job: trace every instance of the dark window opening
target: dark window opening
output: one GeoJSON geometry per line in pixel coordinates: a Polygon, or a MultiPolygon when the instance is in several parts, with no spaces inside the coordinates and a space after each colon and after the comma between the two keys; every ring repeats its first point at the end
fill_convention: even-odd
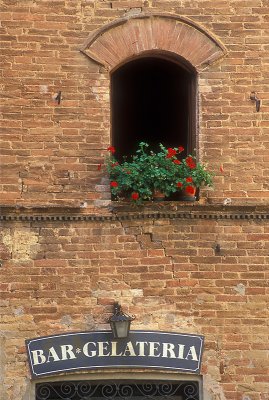
{"type": "Polygon", "coordinates": [[[161,381],[156,382],[150,381],[145,381],[137,383],[123,382],[112,382],[100,383],[93,381],[63,381],[61,382],[49,382],[36,385],[36,400],[122,400],[200,400],[199,394],[199,383],[194,381],[181,381],[177,382],[161,381]]]}
{"type": "Polygon", "coordinates": [[[158,144],[161,143],[168,147],[175,147],[182,146],[186,149],[185,154],[192,152],[195,146],[196,110],[196,75],[194,71],[169,60],[156,57],[145,57],[128,62],[113,72],[111,77],[112,119],[112,143],[116,150],[116,157],[133,154],[137,147],[138,143],[142,141],[147,142],[154,148],[158,148],[158,144]]]}

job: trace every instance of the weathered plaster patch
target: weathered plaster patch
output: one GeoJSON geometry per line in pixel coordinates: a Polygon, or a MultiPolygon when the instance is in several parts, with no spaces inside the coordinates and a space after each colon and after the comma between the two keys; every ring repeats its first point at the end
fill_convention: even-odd
{"type": "Polygon", "coordinates": [[[223,389],[217,380],[212,377],[211,375],[207,374],[204,377],[204,398],[208,400],[227,400],[227,399],[224,394],[223,389]]]}
{"type": "Polygon", "coordinates": [[[20,307],[14,309],[13,312],[15,316],[25,315],[24,314],[25,312],[23,307],[20,306],[20,307]]]}
{"type": "Polygon", "coordinates": [[[84,316],[85,324],[85,329],[89,330],[93,330],[92,331],[96,329],[96,324],[92,315],[91,314],[87,314],[84,316]]]}
{"type": "Polygon", "coordinates": [[[24,229],[20,230],[17,229],[12,232],[8,230],[3,230],[2,232],[3,242],[7,247],[11,253],[13,260],[20,260],[20,261],[32,259],[33,255],[37,254],[38,248],[38,234],[28,229],[24,229]]]}
{"type": "Polygon", "coordinates": [[[142,11],[142,9],[140,8],[131,8],[131,9],[127,11],[124,15],[126,17],[131,17],[137,15],[139,15],[142,11]]]}
{"type": "Polygon", "coordinates": [[[62,325],[66,325],[66,326],[70,327],[72,323],[72,319],[70,315],[65,315],[61,318],[60,322],[62,325]]]}
{"type": "Polygon", "coordinates": [[[41,94],[45,94],[48,93],[48,86],[46,85],[41,85],[39,86],[40,92],[41,94]]]}
{"type": "Polygon", "coordinates": [[[28,400],[33,398],[35,390],[35,386],[33,383],[31,386],[31,383],[29,379],[27,379],[25,383],[25,392],[23,396],[22,400],[28,400]],[[32,394],[30,393],[33,392],[32,394]]]}
{"type": "Polygon", "coordinates": [[[234,289],[237,293],[241,295],[245,295],[245,285],[241,283],[238,284],[238,285],[234,287],[234,289]]]}
{"type": "Polygon", "coordinates": [[[192,316],[186,317],[180,316],[180,318],[178,318],[178,314],[174,312],[172,308],[169,312],[163,313],[162,314],[159,310],[155,310],[155,312],[153,316],[153,321],[157,323],[158,323],[159,329],[161,330],[165,330],[170,329],[176,331],[183,331],[187,333],[192,333],[193,331],[197,331],[195,321],[193,317],[192,316]]]}
{"type": "Polygon", "coordinates": [[[4,400],[25,399],[27,399],[26,395],[27,387],[26,389],[27,384],[25,379],[23,378],[16,378],[15,382],[8,388],[7,393],[7,398],[6,396],[4,400]]]}
{"type": "MultiPolygon", "coordinates": [[[[4,382],[5,376],[4,371],[5,373],[4,369],[5,361],[6,363],[4,350],[5,348],[5,339],[4,337],[0,337],[0,387],[4,387],[4,382]]],[[[0,399],[2,399],[1,394],[1,392],[0,395],[0,399]]],[[[3,397],[4,395],[4,393],[2,393],[3,397]]]]}
{"type": "MultiPolygon", "coordinates": [[[[107,288],[98,289],[94,290],[91,291],[92,296],[93,296],[99,299],[110,298],[112,301],[114,298],[115,302],[119,297],[123,302],[125,297],[129,303],[133,303],[134,298],[143,297],[143,290],[141,289],[132,289],[124,288],[124,283],[122,284],[122,288],[115,289],[109,285],[109,279],[107,283],[107,288]]],[[[116,286],[120,286],[119,282],[116,286]]]]}

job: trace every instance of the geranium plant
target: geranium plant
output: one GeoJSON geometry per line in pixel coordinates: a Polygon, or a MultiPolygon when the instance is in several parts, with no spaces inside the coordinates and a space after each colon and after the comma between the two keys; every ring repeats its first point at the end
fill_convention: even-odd
{"type": "Polygon", "coordinates": [[[195,156],[189,155],[185,158],[181,157],[184,147],[172,148],[167,148],[160,144],[159,146],[160,150],[156,152],[150,149],[147,143],[141,141],[135,154],[130,159],[119,162],[115,156],[115,149],[112,145],[108,149],[109,153],[104,165],[109,176],[110,180],[111,193],[114,197],[119,198],[126,195],[136,202],[140,202],[143,200],[149,200],[153,198],[156,191],[162,192],[166,198],[175,192],[185,190],[194,196],[196,188],[203,185],[212,186],[212,174],[206,168],[204,164],[197,162],[195,156]]]}

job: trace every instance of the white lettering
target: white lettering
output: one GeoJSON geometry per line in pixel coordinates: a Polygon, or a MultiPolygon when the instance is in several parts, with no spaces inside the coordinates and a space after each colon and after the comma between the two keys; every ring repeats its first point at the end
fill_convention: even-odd
{"type": "Polygon", "coordinates": [[[188,359],[189,356],[193,357],[192,358],[192,360],[197,361],[198,361],[198,359],[196,351],[194,346],[191,346],[188,353],[187,354],[186,358],[184,359],[188,359]]]}
{"type": "Polygon", "coordinates": [[[117,354],[117,342],[113,342],[112,340],[111,345],[111,352],[110,356],[120,356],[123,354],[121,353],[117,354]]]}
{"type": "Polygon", "coordinates": [[[161,354],[156,354],[157,350],[158,352],[159,350],[160,343],[158,342],[149,342],[149,356],[152,357],[160,357],[161,354]]]}
{"type": "Polygon", "coordinates": [[[128,355],[125,353],[129,353],[129,356],[136,356],[133,346],[132,342],[129,341],[127,344],[125,349],[123,353],[121,354],[124,356],[128,355]]]}
{"type": "Polygon", "coordinates": [[[96,350],[91,350],[89,354],[89,345],[93,345],[94,348],[96,348],[96,343],[94,342],[86,342],[88,343],[84,343],[86,344],[84,345],[82,350],[85,355],[86,356],[88,357],[92,357],[96,356],[96,350]]]}
{"type": "Polygon", "coordinates": [[[54,348],[55,347],[51,347],[49,350],[47,359],[47,363],[51,362],[50,361],[50,357],[51,359],[52,357],[53,361],[60,361],[60,359],[57,354],[54,348]]]}
{"type": "Polygon", "coordinates": [[[178,345],[178,354],[177,358],[182,359],[184,359],[184,353],[185,345],[179,344],[178,345]]]}
{"type": "Polygon", "coordinates": [[[30,351],[32,352],[33,360],[33,364],[35,365],[42,364],[46,362],[46,358],[43,353],[43,350],[33,350],[35,351],[30,351]]]}
{"type": "Polygon", "coordinates": [[[109,356],[110,355],[109,351],[107,354],[103,354],[105,353],[103,352],[108,350],[107,348],[107,344],[108,346],[109,342],[98,342],[98,352],[99,352],[98,356],[101,357],[109,356]]]}
{"type": "Polygon", "coordinates": [[[76,358],[76,357],[73,351],[72,352],[73,346],[71,345],[61,345],[60,348],[61,346],[62,356],[62,360],[72,359],[76,358]],[[69,358],[68,356],[69,354],[69,358]]]}
{"type": "Polygon", "coordinates": [[[162,357],[169,358],[176,358],[175,354],[174,349],[175,346],[173,344],[164,342],[163,345],[163,350],[162,357]],[[169,352],[169,356],[168,354],[169,352]]]}
{"type": "Polygon", "coordinates": [[[146,357],[145,356],[145,344],[148,344],[148,342],[136,342],[136,345],[138,345],[139,352],[138,356],[146,357]]]}
{"type": "MultiPolygon", "coordinates": [[[[176,359],[194,361],[198,362],[198,352],[195,346],[188,346],[184,344],[152,341],[138,341],[134,342],[130,341],[124,343],[124,347],[117,341],[104,341],[96,342],[94,341],[85,343],[81,350],[86,357],[150,357],[159,357],[169,359],[171,360],[176,359]]],[[[80,350],[70,344],[58,346],[48,348],[35,350],[31,350],[31,357],[33,366],[40,365],[46,363],[51,363],[73,359],[79,357],[80,350]]]]}

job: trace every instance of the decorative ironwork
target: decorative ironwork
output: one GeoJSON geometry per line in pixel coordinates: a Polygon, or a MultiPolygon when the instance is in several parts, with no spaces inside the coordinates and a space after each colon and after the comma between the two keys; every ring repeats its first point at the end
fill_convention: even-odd
{"type": "Polygon", "coordinates": [[[167,382],[159,383],[154,382],[144,383],[136,383],[110,382],[103,384],[87,381],[65,381],[63,382],[51,382],[39,384],[36,385],[36,400],[122,400],[128,400],[132,399],[137,400],[199,400],[199,386],[198,382],[190,382],[183,381],[176,383],[167,382]]]}

